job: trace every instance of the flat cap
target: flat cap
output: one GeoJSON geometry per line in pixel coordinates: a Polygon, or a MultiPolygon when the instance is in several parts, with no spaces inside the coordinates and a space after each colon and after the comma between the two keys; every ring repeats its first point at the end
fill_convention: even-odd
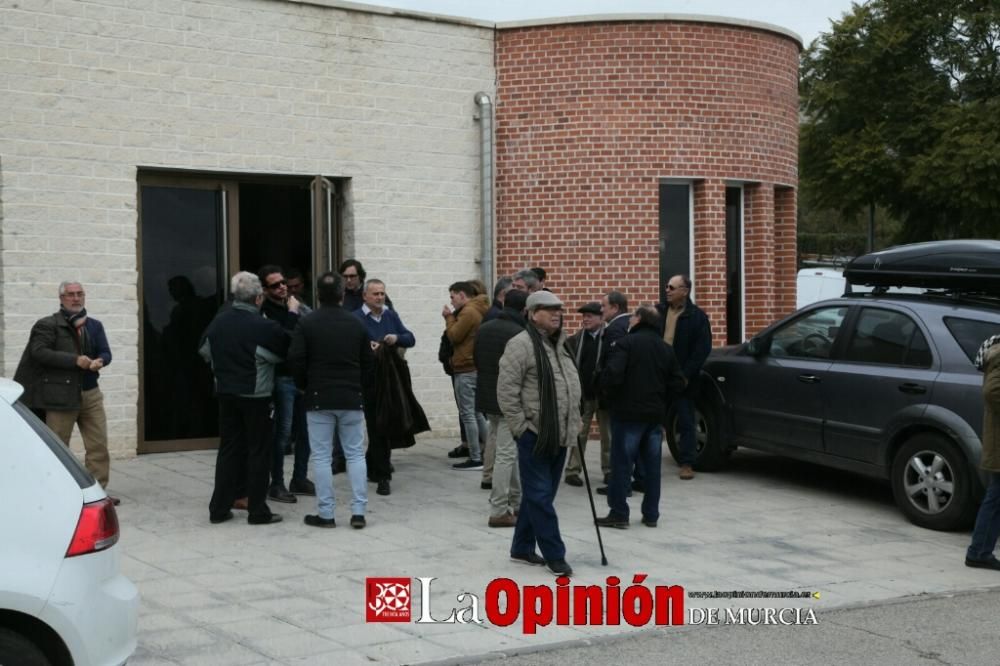
{"type": "Polygon", "coordinates": [[[578,308],[577,312],[583,314],[592,314],[601,315],[601,304],[598,302],[589,302],[579,308],[578,308]]]}
{"type": "Polygon", "coordinates": [[[531,294],[528,297],[526,306],[528,310],[532,310],[544,307],[562,307],[563,303],[551,292],[542,290],[531,294]]]}

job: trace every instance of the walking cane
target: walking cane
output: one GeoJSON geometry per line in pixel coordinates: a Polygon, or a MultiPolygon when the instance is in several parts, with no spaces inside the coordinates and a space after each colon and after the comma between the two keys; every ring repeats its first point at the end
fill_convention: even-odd
{"type": "Polygon", "coordinates": [[[600,529],[597,520],[596,508],[592,494],[588,471],[583,450],[579,447],[578,451],[587,491],[588,497],[593,518],[599,546],[601,554],[601,563],[604,567],[608,565],[608,561],[605,554],[600,529]]]}

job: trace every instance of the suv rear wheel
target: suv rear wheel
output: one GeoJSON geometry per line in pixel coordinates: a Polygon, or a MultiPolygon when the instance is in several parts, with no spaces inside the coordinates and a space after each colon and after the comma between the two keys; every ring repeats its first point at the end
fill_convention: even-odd
{"type": "Polygon", "coordinates": [[[32,642],[20,634],[8,629],[0,628],[0,665],[15,664],[19,666],[49,666],[50,662],[39,648],[32,642]]]}
{"type": "Polygon", "coordinates": [[[933,433],[921,433],[910,438],[898,450],[892,464],[892,488],[897,505],[910,521],[922,527],[938,530],[955,530],[968,526],[972,516],[973,504],[971,483],[972,475],[965,458],[954,444],[943,436],[933,433]]]}
{"type": "MultiPolygon", "coordinates": [[[[731,451],[725,448],[718,410],[709,400],[698,398],[694,404],[694,414],[696,447],[694,468],[699,471],[714,471],[723,467],[728,460],[731,451]]],[[[675,461],[680,461],[678,420],[676,409],[672,407],[667,418],[669,426],[666,430],[668,448],[675,461]]]]}

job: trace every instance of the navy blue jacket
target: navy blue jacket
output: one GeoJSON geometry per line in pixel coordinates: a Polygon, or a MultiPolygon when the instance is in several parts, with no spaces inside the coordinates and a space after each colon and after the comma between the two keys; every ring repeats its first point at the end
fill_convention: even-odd
{"type": "Polygon", "coordinates": [[[400,317],[394,310],[384,307],[379,321],[375,320],[370,314],[365,314],[363,308],[356,309],[352,312],[364,325],[370,340],[374,342],[381,342],[386,335],[393,334],[397,336],[396,346],[403,348],[409,348],[415,346],[415,336],[402,322],[400,317]]]}
{"type": "MultiPolygon", "coordinates": [[[[712,336],[709,318],[700,308],[687,299],[684,311],[677,319],[672,346],[675,355],[688,382],[687,389],[683,392],[686,398],[695,394],[701,369],[712,348],[712,336]]],[[[657,304],[657,310],[661,315],[665,327],[667,307],[665,304],[657,304]]]]}

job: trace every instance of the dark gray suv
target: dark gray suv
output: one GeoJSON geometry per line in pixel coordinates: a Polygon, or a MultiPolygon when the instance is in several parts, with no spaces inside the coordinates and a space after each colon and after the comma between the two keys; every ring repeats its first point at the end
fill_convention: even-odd
{"type": "MultiPolygon", "coordinates": [[[[815,303],[776,323],[746,343],[714,350],[703,368],[702,385],[697,401],[698,451],[695,467],[704,470],[718,469],[739,445],[890,480],[897,505],[914,524],[933,529],[958,529],[970,523],[984,488],[978,470],[982,421],[982,376],[972,363],[981,342],[1000,331],[1000,299],[928,294],[861,294],[815,303]]],[[[677,456],[675,427],[668,430],[670,451],[677,456]]]]}

